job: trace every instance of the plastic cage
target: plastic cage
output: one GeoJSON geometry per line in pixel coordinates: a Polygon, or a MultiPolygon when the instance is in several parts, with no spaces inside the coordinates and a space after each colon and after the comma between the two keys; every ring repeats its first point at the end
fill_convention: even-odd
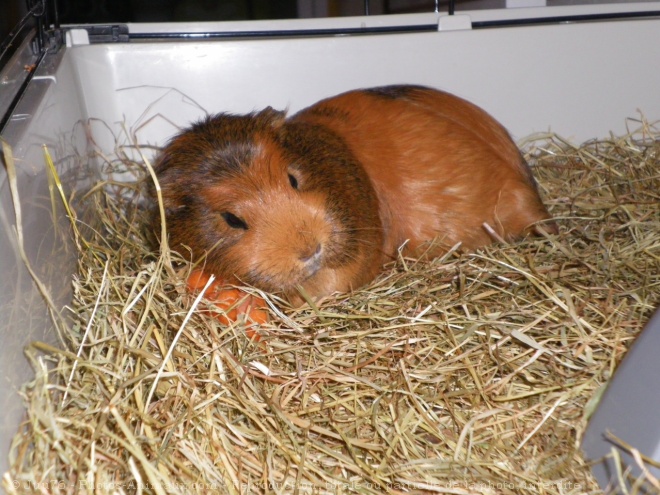
{"type": "MultiPolygon", "coordinates": [[[[161,143],[182,125],[200,116],[204,109],[245,112],[270,105],[295,110],[325,96],[351,88],[403,82],[433,85],[470,99],[492,113],[517,137],[551,129],[578,141],[625,130],[625,119],[643,108],[649,121],[660,117],[660,2],[574,5],[549,7],[442,12],[386,16],[221,22],[86,25],[60,26],[52,8],[37,2],[28,2],[30,11],[1,47],[0,131],[12,148],[18,165],[18,185],[22,195],[23,242],[34,273],[58,295],[57,306],[70,300],[70,278],[75,263],[56,241],[50,209],[42,146],[46,143],[55,154],[68,191],[85,189],[99,170],[75,171],[67,155],[69,149],[85,150],[95,126],[86,127],[86,121],[106,122],[105,130],[92,136],[97,146],[112,148],[113,134],[125,124],[136,130],[142,142],[161,143]]],[[[17,389],[32,373],[22,349],[34,339],[56,341],[47,309],[19,255],[14,227],[16,221],[5,167],[0,170],[0,271],[4,279],[0,289],[2,331],[0,408],[4,413],[0,427],[1,471],[5,472],[7,448],[23,412],[17,389]]],[[[660,317],[656,316],[627,355],[601,402],[583,442],[587,454],[596,459],[608,453],[612,445],[604,436],[609,430],[654,459],[660,460],[660,385],[660,362],[654,354],[660,346],[660,317]],[[636,407],[619,410],[632,402],[636,407]]],[[[600,463],[593,468],[603,487],[613,473],[610,464],[600,463]]]]}

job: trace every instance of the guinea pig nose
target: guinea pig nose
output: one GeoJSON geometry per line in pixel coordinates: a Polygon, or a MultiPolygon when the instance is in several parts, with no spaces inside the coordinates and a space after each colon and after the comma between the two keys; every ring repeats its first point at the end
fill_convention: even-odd
{"type": "Polygon", "coordinates": [[[316,247],[311,248],[305,252],[300,256],[300,260],[311,273],[316,272],[320,267],[321,263],[321,259],[322,247],[320,243],[315,246],[316,247]]]}
{"type": "Polygon", "coordinates": [[[311,248],[306,252],[301,255],[300,259],[305,263],[307,263],[314,260],[315,258],[319,258],[321,253],[322,248],[320,243],[316,245],[316,247],[312,250],[311,248]]]}

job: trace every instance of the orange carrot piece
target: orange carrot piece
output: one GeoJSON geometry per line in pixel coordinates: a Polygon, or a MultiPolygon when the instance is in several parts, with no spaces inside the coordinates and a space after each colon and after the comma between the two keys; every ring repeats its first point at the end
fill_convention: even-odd
{"type": "MultiPolygon", "coordinates": [[[[266,323],[269,319],[265,301],[261,297],[248,295],[239,289],[222,287],[224,282],[220,279],[215,279],[205,293],[205,298],[220,309],[224,310],[224,313],[214,312],[213,316],[223,324],[227,325],[235,321],[244,314],[249,322],[256,324],[266,323]],[[236,306],[237,301],[241,302],[236,306]]],[[[199,269],[191,271],[186,283],[189,292],[193,293],[202,290],[210,280],[210,275],[199,269]]],[[[255,329],[247,329],[246,334],[249,338],[258,342],[261,338],[255,329]]]]}

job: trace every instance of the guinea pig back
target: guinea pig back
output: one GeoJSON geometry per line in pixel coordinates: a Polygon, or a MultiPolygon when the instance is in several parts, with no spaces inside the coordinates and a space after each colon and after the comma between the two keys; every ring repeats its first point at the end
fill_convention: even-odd
{"type": "MultiPolygon", "coordinates": [[[[290,117],[272,109],[241,116],[221,114],[204,119],[173,138],[161,152],[155,168],[162,191],[170,246],[184,254],[190,249],[193,261],[203,257],[204,269],[226,280],[235,281],[282,294],[295,304],[301,302],[298,286],[314,297],[357,288],[373,279],[404,243],[404,254],[417,254],[428,249],[430,241],[434,241],[431,254],[438,254],[460,242],[469,251],[494,241],[483,225],[487,224],[501,239],[512,240],[533,231],[535,224],[542,221],[549,232],[557,230],[539,196],[532,174],[506,130],[482,109],[458,97],[429,88],[414,86],[390,86],[348,92],[319,102],[290,117]]],[[[159,217],[154,214],[154,227],[158,227],[159,217]]]]}
{"type": "Polygon", "coordinates": [[[285,121],[284,114],[270,109],[244,116],[222,114],[207,118],[172,139],[160,155],[155,166],[162,193],[170,245],[184,254],[188,248],[194,261],[205,255],[203,269],[225,280],[252,285],[267,291],[280,293],[293,302],[300,303],[299,286],[312,296],[350,290],[366,283],[376,276],[385,260],[381,250],[383,242],[377,199],[366,173],[340,138],[322,126],[285,121]]]}
{"type": "MultiPolygon", "coordinates": [[[[342,136],[368,174],[378,196],[385,240],[384,251],[390,255],[407,240],[404,254],[415,254],[426,249],[429,240],[436,239],[435,255],[461,242],[464,250],[472,250],[493,242],[493,237],[484,227],[485,223],[501,238],[511,241],[533,231],[536,223],[551,219],[539,196],[534,178],[522,155],[504,127],[479,107],[451,94],[426,87],[403,85],[352,91],[322,101],[302,111],[291,119],[325,126],[342,136]]],[[[543,227],[550,232],[557,232],[557,225],[549,220],[543,227]]]]}

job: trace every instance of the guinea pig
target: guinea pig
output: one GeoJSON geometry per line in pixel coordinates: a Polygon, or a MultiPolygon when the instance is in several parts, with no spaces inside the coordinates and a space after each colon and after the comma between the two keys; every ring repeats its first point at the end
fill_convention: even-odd
{"type": "MultiPolygon", "coordinates": [[[[282,295],[294,304],[301,304],[300,288],[311,298],[357,289],[374,279],[387,261],[394,260],[401,248],[404,255],[418,255],[432,247],[430,255],[438,255],[460,242],[463,250],[473,250],[499,239],[511,241],[532,232],[540,221],[549,232],[558,229],[540,199],[532,173],[506,130],[484,110],[456,96],[427,87],[400,85],[350,91],[321,101],[289,117],[271,108],[245,115],[220,114],[203,119],[174,137],[163,149],[154,166],[161,189],[170,246],[190,250],[195,260],[204,257],[204,269],[224,280],[238,282],[282,295]]],[[[160,226],[160,215],[154,213],[154,229],[160,226]]]]}

